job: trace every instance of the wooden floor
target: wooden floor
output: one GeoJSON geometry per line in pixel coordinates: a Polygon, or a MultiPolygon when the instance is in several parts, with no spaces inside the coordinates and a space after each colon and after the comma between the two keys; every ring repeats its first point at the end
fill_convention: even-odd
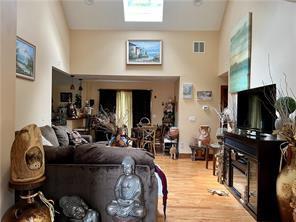
{"type": "MultiPolygon", "coordinates": [[[[222,196],[212,195],[208,193],[208,189],[217,189],[227,191],[227,189],[222,185],[218,183],[216,177],[212,175],[212,162],[209,162],[209,169],[205,169],[205,161],[193,161],[189,158],[184,159],[173,160],[166,156],[158,155],[156,156],[156,162],[166,174],[168,182],[168,192],[167,217],[166,222],[173,222],[183,221],[206,222],[212,221],[219,222],[253,222],[255,221],[230,193],[227,197],[222,196]]],[[[163,221],[162,198],[159,198],[158,209],[159,213],[158,222],[163,221]]]]}

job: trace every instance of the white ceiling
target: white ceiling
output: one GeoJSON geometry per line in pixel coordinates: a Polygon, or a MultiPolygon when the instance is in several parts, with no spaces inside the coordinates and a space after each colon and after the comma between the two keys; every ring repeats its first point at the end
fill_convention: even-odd
{"type": "Polygon", "coordinates": [[[227,0],[203,0],[202,4],[198,6],[194,4],[194,0],[164,0],[164,8],[163,23],[143,23],[138,22],[124,23],[123,0],[62,0],[65,13],[70,29],[80,29],[103,30],[148,30],[155,31],[153,30],[166,31],[215,31],[220,30],[221,23],[222,21],[227,0]],[[85,2],[90,2],[93,3],[89,5],[85,2]]]}

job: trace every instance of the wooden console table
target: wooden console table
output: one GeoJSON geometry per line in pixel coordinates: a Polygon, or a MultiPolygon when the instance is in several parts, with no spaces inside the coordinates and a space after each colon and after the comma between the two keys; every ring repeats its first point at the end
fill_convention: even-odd
{"type": "Polygon", "coordinates": [[[224,137],[224,183],[226,186],[234,196],[257,221],[280,221],[277,210],[276,189],[276,179],[278,174],[280,155],[280,145],[282,142],[271,136],[259,136],[259,137],[225,132],[224,137]]]}

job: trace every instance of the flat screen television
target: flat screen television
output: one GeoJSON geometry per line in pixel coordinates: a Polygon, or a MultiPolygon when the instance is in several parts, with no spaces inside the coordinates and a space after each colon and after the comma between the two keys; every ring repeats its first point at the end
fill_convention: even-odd
{"type": "Polygon", "coordinates": [[[276,99],[276,84],[271,84],[273,85],[269,85],[238,92],[237,109],[237,128],[245,130],[255,130],[264,133],[271,133],[274,129],[274,125],[276,117],[275,109],[273,104],[276,99]]]}

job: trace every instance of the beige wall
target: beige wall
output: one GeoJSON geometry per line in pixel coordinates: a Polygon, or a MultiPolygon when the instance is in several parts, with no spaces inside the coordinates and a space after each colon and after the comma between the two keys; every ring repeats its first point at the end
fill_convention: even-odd
{"type": "Polygon", "coordinates": [[[12,1],[0,1],[0,179],[0,219],[7,208],[13,204],[13,192],[8,190],[8,189],[10,158],[10,149],[14,138],[15,114],[15,54],[16,50],[15,46],[16,36],[16,1],[10,0],[12,1]]]}
{"type": "Polygon", "coordinates": [[[296,65],[294,56],[296,48],[296,4],[281,0],[259,1],[247,1],[235,0],[229,2],[225,15],[221,30],[221,34],[219,42],[219,74],[223,73],[229,69],[229,63],[230,33],[238,22],[251,11],[253,14],[253,21],[251,67],[251,88],[263,85],[271,83],[268,72],[268,55],[270,55],[270,65],[273,81],[279,86],[280,83],[284,83],[283,73],[286,73],[290,87],[296,92],[296,80],[295,75],[296,65]]]}
{"type": "Polygon", "coordinates": [[[83,96],[83,101],[91,99],[95,99],[95,105],[97,108],[99,103],[98,99],[99,99],[98,89],[137,89],[152,90],[152,95],[151,102],[152,100],[151,113],[151,117],[152,124],[161,124],[162,122],[163,112],[164,106],[161,104],[166,102],[170,99],[174,99],[175,96],[174,87],[175,82],[173,81],[157,80],[159,81],[153,81],[131,82],[133,81],[127,82],[114,82],[85,81],[83,85],[84,85],[83,96]]]}
{"type": "MultiPolygon", "coordinates": [[[[203,111],[201,107],[206,104],[212,107],[218,108],[220,97],[220,86],[223,82],[218,76],[218,32],[153,32],[143,31],[139,32],[135,31],[75,31],[71,30],[71,73],[78,74],[107,75],[129,75],[152,76],[180,76],[179,90],[182,92],[182,84],[186,82],[193,83],[194,87],[194,99],[190,100],[185,100],[180,95],[178,104],[179,110],[178,124],[180,128],[180,152],[189,154],[190,150],[188,146],[192,137],[196,135],[200,124],[209,124],[215,132],[218,125],[218,120],[216,115],[212,108],[207,111],[203,111]],[[125,48],[127,39],[159,39],[163,41],[163,65],[159,66],[126,66],[125,48]],[[213,90],[213,100],[209,102],[198,102],[196,99],[196,90],[213,90]],[[197,40],[206,41],[206,53],[200,55],[192,53],[192,43],[197,40]],[[197,117],[193,122],[187,119],[191,116],[197,117]]],[[[216,134],[212,133],[212,139],[216,134]]]]}
{"type": "Polygon", "coordinates": [[[18,78],[16,82],[16,129],[19,129],[30,123],[35,123],[39,125],[51,124],[51,104],[52,70],[52,65],[69,73],[69,31],[64,16],[63,10],[60,1],[39,1],[23,0],[18,2],[17,13],[17,35],[36,46],[36,76],[35,81],[30,81],[18,78]]]}

